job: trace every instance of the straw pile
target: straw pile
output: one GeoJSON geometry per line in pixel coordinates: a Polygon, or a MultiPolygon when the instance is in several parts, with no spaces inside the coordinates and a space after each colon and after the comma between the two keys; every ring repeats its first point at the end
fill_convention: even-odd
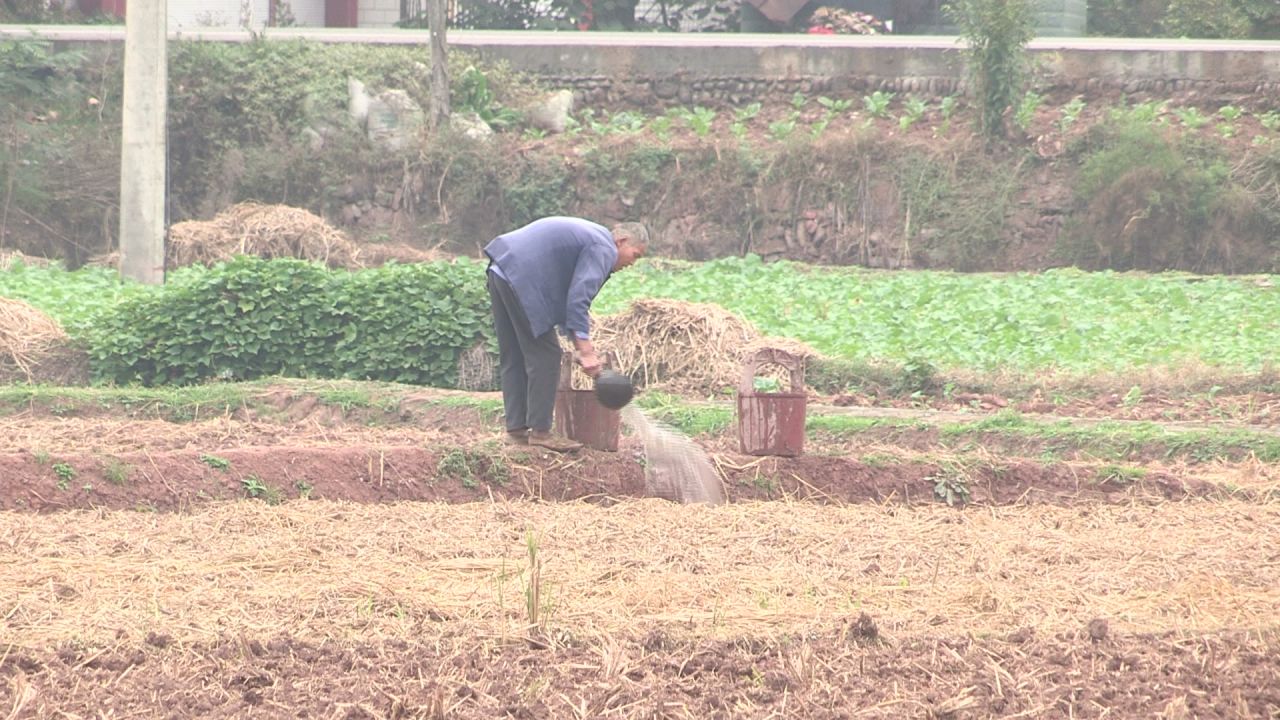
{"type": "Polygon", "coordinates": [[[798,341],[762,336],[745,320],[717,305],[693,303],[667,299],[636,299],[626,312],[597,318],[593,325],[594,344],[615,354],[619,371],[629,375],[645,386],[661,385],[669,390],[714,393],[726,387],[736,387],[742,371],[743,360],[752,353],[766,347],[779,348],[807,358],[818,356],[817,352],[798,341]]]}
{"type": "Polygon", "coordinates": [[[31,256],[15,250],[0,250],[0,271],[7,271],[19,264],[30,267],[45,267],[51,263],[48,259],[36,256],[31,256]]]}
{"type": "Polygon", "coordinates": [[[74,362],[74,353],[66,334],[57,322],[25,301],[0,297],[0,381],[24,380],[28,381],[62,379],[66,365],[74,362]]]}
{"type": "Polygon", "coordinates": [[[171,227],[166,249],[166,265],[171,268],[196,264],[211,265],[238,255],[252,255],[268,258],[288,257],[322,262],[331,267],[360,268],[359,248],[340,231],[330,226],[321,218],[303,209],[254,203],[241,203],[225,210],[210,221],[189,221],[175,224],[171,227]]]}

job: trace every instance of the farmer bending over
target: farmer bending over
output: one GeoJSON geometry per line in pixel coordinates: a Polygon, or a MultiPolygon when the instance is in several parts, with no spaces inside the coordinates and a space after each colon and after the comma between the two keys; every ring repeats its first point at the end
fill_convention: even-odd
{"type": "Polygon", "coordinates": [[[577,450],[582,444],[550,434],[562,352],[554,327],[559,326],[573,341],[578,363],[591,378],[599,375],[602,364],[590,340],[588,311],[593,300],[611,273],[629,266],[646,253],[648,230],[640,223],[621,223],[611,230],[587,220],[567,217],[547,217],[497,237],[483,249],[490,260],[487,279],[498,340],[506,429],[512,443],[531,444],[562,452],[577,450]]]}

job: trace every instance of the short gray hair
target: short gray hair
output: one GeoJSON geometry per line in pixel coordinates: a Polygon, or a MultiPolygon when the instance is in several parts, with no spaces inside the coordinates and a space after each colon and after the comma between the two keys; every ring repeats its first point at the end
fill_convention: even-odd
{"type": "Polygon", "coordinates": [[[649,232],[647,228],[643,223],[635,222],[625,222],[615,225],[612,229],[612,234],[615,240],[628,239],[633,243],[647,250],[649,243],[649,232]]]}

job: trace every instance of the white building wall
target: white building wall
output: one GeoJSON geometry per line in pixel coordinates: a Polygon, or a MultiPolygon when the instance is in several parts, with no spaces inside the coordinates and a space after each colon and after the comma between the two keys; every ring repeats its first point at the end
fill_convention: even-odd
{"type": "MultiPolygon", "coordinates": [[[[243,0],[168,0],[168,20],[170,29],[195,29],[207,27],[226,28],[239,27],[243,0]]],[[[325,17],[325,0],[289,0],[290,8],[295,18],[296,25],[308,27],[324,27],[325,17]]],[[[250,0],[250,28],[264,28],[269,18],[270,0],[250,0]]],[[[392,0],[398,7],[398,0],[392,0]]]]}
{"type": "Polygon", "coordinates": [[[401,5],[400,0],[360,0],[358,8],[358,26],[363,27],[390,27],[401,20],[401,5]]]}
{"type": "MultiPolygon", "coordinates": [[[[172,29],[188,29],[238,27],[241,23],[241,0],[167,0],[168,25],[172,29]]],[[[264,26],[268,17],[269,0],[250,0],[250,26],[255,28],[264,26]]]]}
{"type": "Polygon", "coordinates": [[[289,5],[294,16],[296,25],[302,27],[314,27],[319,28],[325,26],[325,0],[290,0],[289,5]]]}

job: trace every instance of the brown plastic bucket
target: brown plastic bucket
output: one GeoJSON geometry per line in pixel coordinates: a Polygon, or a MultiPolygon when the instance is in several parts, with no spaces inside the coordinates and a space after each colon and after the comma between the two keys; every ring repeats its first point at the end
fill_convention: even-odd
{"type": "Polygon", "coordinates": [[[807,403],[804,381],[803,360],[789,353],[775,349],[762,349],[745,362],[737,397],[738,432],[740,448],[743,453],[753,455],[797,456],[803,452],[807,403]],[[755,389],[754,380],[760,366],[775,364],[789,371],[791,388],[788,392],[760,392],[755,389]]]}
{"type": "MultiPolygon", "coordinates": [[[[565,352],[563,356],[555,406],[555,423],[557,431],[567,437],[582,443],[587,447],[599,450],[614,452],[618,451],[620,434],[620,412],[609,409],[599,403],[593,389],[577,389],[573,387],[573,358],[571,352],[565,352]]],[[[606,360],[612,364],[612,356],[606,356],[606,360]]]]}

